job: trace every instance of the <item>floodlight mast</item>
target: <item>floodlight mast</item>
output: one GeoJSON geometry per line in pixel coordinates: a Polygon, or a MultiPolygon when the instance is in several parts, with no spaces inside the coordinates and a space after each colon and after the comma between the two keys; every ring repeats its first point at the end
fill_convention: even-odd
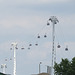
{"type": "Polygon", "coordinates": [[[15,43],[10,44],[13,46],[14,52],[14,66],[13,75],[16,75],[16,53],[17,43],[13,42],[15,43]]]}
{"type": "Polygon", "coordinates": [[[50,22],[51,20],[52,24],[52,68],[53,68],[56,61],[56,56],[55,43],[55,24],[57,24],[59,22],[57,18],[55,17],[57,16],[51,16],[49,19],[50,22]]]}

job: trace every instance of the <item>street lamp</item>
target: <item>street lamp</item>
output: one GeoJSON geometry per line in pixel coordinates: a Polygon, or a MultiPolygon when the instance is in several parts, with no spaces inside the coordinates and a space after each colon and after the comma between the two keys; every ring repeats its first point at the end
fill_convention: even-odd
{"type": "Polygon", "coordinates": [[[1,68],[3,69],[3,73],[5,74],[5,68],[7,68],[6,64],[1,64],[1,68]]]}
{"type": "Polygon", "coordinates": [[[41,61],[39,64],[39,74],[41,73],[41,66],[40,66],[42,63],[41,61]]]}

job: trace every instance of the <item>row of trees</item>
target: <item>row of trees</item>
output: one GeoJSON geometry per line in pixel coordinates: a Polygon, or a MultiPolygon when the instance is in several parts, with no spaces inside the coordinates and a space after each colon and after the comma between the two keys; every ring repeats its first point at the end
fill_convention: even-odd
{"type": "Polygon", "coordinates": [[[66,59],[62,59],[62,61],[58,64],[59,63],[55,63],[54,67],[55,73],[55,75],[75,75],[75,57],[71,59],[73,60],[69,61],[66,57],[66,59]]]}

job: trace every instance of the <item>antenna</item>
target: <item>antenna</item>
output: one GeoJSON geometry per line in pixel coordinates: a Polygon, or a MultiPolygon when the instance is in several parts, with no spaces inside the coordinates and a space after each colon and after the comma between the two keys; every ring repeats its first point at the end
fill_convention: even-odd
{"type": "Polygon", "coordinates": [[[13,75],[16,75],[16,55],[17,43],[15,42],[11,44],[13,46],[14,50],[14,66],[13,75]]]}

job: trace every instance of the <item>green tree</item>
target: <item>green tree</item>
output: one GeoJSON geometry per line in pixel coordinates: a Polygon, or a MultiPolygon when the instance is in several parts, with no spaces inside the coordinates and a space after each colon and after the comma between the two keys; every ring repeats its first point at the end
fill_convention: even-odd
{"type": "Polygon", "coordinates": [[[7,75],[5,74],[4,74],[0,72],[0,75],[7,75]]]}
{"type": "Polygon", "coordinates": [[[70,75],[75,75],[75,57],[74,57],[71,62],[71,64],[72,74],[70,75]]]}
{"type": "Polygon", "coordinates": [[[59,64],[55,63],[54,67],[55,73],[57,75],[75,75],[75,57],[71,60],[73,61],[69,61],[66,57],[66,59],[62,59],[62,60],[59,64]]]}

